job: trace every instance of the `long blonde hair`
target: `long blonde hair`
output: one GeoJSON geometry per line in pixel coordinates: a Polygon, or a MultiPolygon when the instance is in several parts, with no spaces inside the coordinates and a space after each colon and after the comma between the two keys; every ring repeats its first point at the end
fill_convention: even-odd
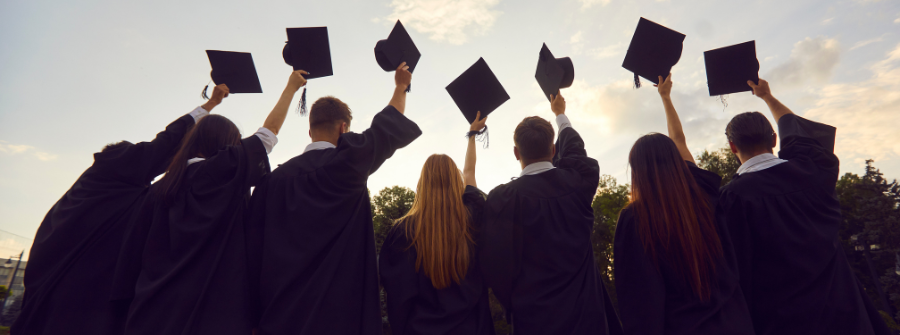
{"type": "Polygon", "coordinates": [[[465,277],[470,261],[470,243],[474,243],[470,229],[470,218],[462,197],[466,186],[461,173],[454,162],[448,155],[434,154],[429,157],[423,166],[414,202],[409,212],[398,220],[404,227],[405,231],[417,253],[416,264],[416,272],[422,270],[427,277],[431,279],[433,286],[438,289],[449,287],[453,283],[459,283],[465,277]]]}

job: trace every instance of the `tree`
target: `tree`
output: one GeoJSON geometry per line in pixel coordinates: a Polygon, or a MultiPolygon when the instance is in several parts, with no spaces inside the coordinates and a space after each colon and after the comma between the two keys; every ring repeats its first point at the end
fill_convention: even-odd
{"type": "Polygon", "coordinates": [[[898,254],[900,254],[900,184],[895,180],[889,183],[878,169],[873,166],[873,160],[866,160],[866,175],[860,176],[848,172],[836,183],[836,193],[841,204],[843,223],[839,233],[844,250],[857,277],[861,282],[872,300],[879,309],[894,318],[889,324],[896,325],[900,319],[900,284],[896,270],[898,254]]]}
{"type": "Polygon", "coordinates": [[[698,167],[715,173],[722,177],[721,186],[728,184],[732,179],[738,169],[741,165],[741,163],[735,154],[731,152],[730,148],[726,147],[712,152],[705,150],[696,157],[698,167]]]}
{"type": "Polygon", "coordinates": [[[409,188],[397,186],[383,188],[372,200],[373,226],[375,233],[375,237],[376,251],[379,252],[382,244],[394,222],[408,213],[415,199],[415,192],[409,188]]]}
{"type": "Polygon", "coordinates": [[[598,269],[605,284],[611,300],[616,307],[617,303],[615,290],[613,246],[616,225],[619,213],[629,202],[630,193],[628,185],[617,185],[616,179],[608,175],[603,175],[600,180],[597,193],[592,203],[594,215],[594,225],[591,240],[598,269]]]}

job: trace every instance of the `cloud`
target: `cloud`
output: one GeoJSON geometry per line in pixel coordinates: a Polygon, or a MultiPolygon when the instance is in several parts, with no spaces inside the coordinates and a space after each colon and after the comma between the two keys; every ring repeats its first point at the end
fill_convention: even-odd
{"type": "Polygon", "coordinates": [[[27,145],[22,145],[10,144],[6,141],[0,140],[0,153],[11,155],[16,155],[30,152],[33,156],[42,161],[50,161],[55,160],[58,156],[53,154],[37,151],[35,147],[27,145]]]}
{"type": "Polygon", "coordinates": [[[611,2],[611,0],[579,0],[579,3],[580,1],[582,5],[581,9],[587,9],[591,7],[596,4],[601,4],[601,6],[605,6],[611,2]]]}
{"type": "Polygon", "coordinates": [[[785,87],[798,87],[810,82],[823,83],[828,81],[840,58],[840,43],[835,39],[829,39],[821,36],[814,38],[807,38],[794,44],[790,57],[786,62],[776,67],[766,76],[773,82],[785,87]]]}
{"type": "Polygon", "coordinates": [[[848,51],[851,51],[865,46],[871,44],[881,42],[885,39],[883,34],[882,36],[858,42],[851,47],[848,51]]]}
{"type": "Polygon", "coordinates": [[[849,159],[858,164],[869,158],[873,158],[877,161],[889,158],[896,159],[900,158],[900,134],[897,130],[897,106],[900,106],[900,43],[886,57],[867,68],[873,73],[870,78],[861,82],[832,84],[825,86],[819,93],[818,99],[813,108],[807,111],[804,116],[814,120],[836,126],[837,130],[836,152],[845,162],[849,159]]]}
{"type": "Polygon", "coordinates": [[[616,56],[621,55],[624,59],[624,54],[627,49],[625,46],[624,41],[616,44],[592,49],[590,52],[594,57],[594,58],[599,60],[616,56]]]}
{"type": "Polygon", "coordinates": [[[834,19],[834,17],[830,17],[832,18],[828,18],[821,21],[822,25],[828,25],[832,23],[834,19]]]}
{"type": "Polygon", "coordinates": [[[573,54],[576,55],[580,54],[583,47],[584,47],[583,38],[583,31],[579,31],[574,34],[571,37],[569,41],[571,48],[573,54]]]}
{"type": "Polygon", "coordinates": [[[459,45],[465,43],[471,35],[478,35],[483,34],[493,26],[500,12],[493,9],[501,0],[393,0],[390,5],[393,9],[392,13],[383,20],[392,23],[399,19],[407,26],[421,33],[427,34],[433,40],[459,45]]]}

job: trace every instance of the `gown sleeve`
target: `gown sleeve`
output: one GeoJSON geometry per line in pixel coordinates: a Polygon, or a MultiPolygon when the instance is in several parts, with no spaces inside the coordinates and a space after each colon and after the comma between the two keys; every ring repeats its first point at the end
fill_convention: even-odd
{"type": "Polygon", "coordinates": [[[157,176],[163,173],[166,169],[186,133],[190,130],[194,123],[194,118],[189,114],[183,116],[169,124],[164,131],[158,133],[152,141],[134,144],[111,149],[105,152],[96,153],[94,167],[98,168],[106,175],[136,185],[147,185],[157,176]]]}
{"type": "Polygon", "coordinates": [[[475,186],[467,185],[463,195],[463,202],[468,209],[472,220],[472,226],[477,230],[481,229],[483,212],[486,201],[484,193],[475,186]]]}
{"type": "Polygon", "coordinates": [[[814,122],[793,114],[789,114],[781,117],[778,122],[779,136],[782,142],[779,157],[783,159],[804,162],[808,170],[818,171],[817,183],[824,188],[833,192],[839,173],[839,160],[833,152],[836,135],[836,128],[825,124],[814,122]]]}
{"type": "Polygon", "coordinates": [[[390,105],[374,116],[371,127],[361,133],[346,133],[341,135],[338,146],[341,157],[340,162],[345,163],[334,167],[341,180],[364,186],[369,175],[373,173],[389,158],[393,155],[395,151],[406,146],[422,134],[418,126],[390,105]]]}
{"type": "Polygon", "coordinates": [[[583,178],[583,183],[592,189],[591,194],[593,195],[599,182],[599,164],[595,159],[588,157],[584,146],[584,142],[579,133],[573,127],[567,127],[560,131],[556,145],[556,154],[553,159],[553,165],[559,168],[567,168],[576,170],[583,178]]]}
{"type": "Polygon", "coordinates": [[[409,242],[404,236],[401,225],[395,225],[388,234],[379,255],[379,272],[381,279],[381,283],[385,290],[388,319],[394,334],[406,334],[405,327],[408,323],[408,317],[414,305],[415,298],[418,294],[418,278],[415,267],[415,250],[409,247],[409,242]]]}
{"type": "Polygon", "coordinates": [[[666,292],[664,279],[650,257],[646,253],[629,210],[625,209],[619,216],[614,241],[616,291],[619,303],[619,315],[625,334],[664,334],[666,292]]]}
{"type": "Polygon", "coordinates": [[[239,182],[239,189],[243,189],[255,186],[264,176],[270,172],[267,150],[259,136],[253,135],[243,139],[240,146],[231,146],[219,151],[216,155],[206,161],[207,173],[218,183],[239,182]]]}

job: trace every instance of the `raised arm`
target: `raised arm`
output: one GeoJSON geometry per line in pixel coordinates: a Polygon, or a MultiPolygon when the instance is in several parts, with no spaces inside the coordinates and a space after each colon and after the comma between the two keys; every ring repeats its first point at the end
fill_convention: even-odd
{"type": "Polygon", "coordinates": [[[671,73],[664,79],[659,75],[659,85],[653,85],[657,87],[663,103],[666,115],[668,132],[668,136],[674,141],[682,158],[687,161],[694,162],[694,160],[687,146],[685,137],[680,120],[673,104],[670,96],[672,85],[672,75],[671,73]]]}
{"type": "Polygon", "coordinates": [[[221,103],[225,97],[228,97],[229,93],[228,87],[224,84],[219,84],[214,87],[212,96],[205,104],[201,106],[207,113],[212,111],[215,107],[221,103]]]}
{"type": "MultiPolygon", "coordinates": [[[[471,134],[468,138],[468,142],[464,166],[463,174],[466,185],[477,187],[475,175],[476,159],[476,155],[475,136],[471,134]]],[[[481,118],[481,114],[479,110],[476,115],[476,119],[470,126],[470,133],[473,132],[479,131],[485,127],[487,117],[481,118]]]]}
{"type": "Polygon", "coordinates": [[[402,114],[405,114],[406,91],[411,82],[411,74],[408,70],[409,68],[404,61],[398,67],[395,72],[395,90],[389,104],[402,114]]]}
{"type": "Polygon", "coordinates": [[[760,79],[759,81],[759,85],[754,84],[753,82],[748,80],[748,84],[752,89],[753,94],[766,102],[777,124],[782,116],[789,114],[794,114],[793,112],[774,97],[772,95],[767,81],[760,79]]]}
{"type": "Polygon", "coordinates": [[[306,85],[306,79],[302,76],[309,73],[303,70],[292,71],[288,82],[284,90],[275,106],[267,117],[263,125],[264,128],[266,128],[276,135],[278,134],[284,122],[293,97],[297,90],[306,85]]]}

